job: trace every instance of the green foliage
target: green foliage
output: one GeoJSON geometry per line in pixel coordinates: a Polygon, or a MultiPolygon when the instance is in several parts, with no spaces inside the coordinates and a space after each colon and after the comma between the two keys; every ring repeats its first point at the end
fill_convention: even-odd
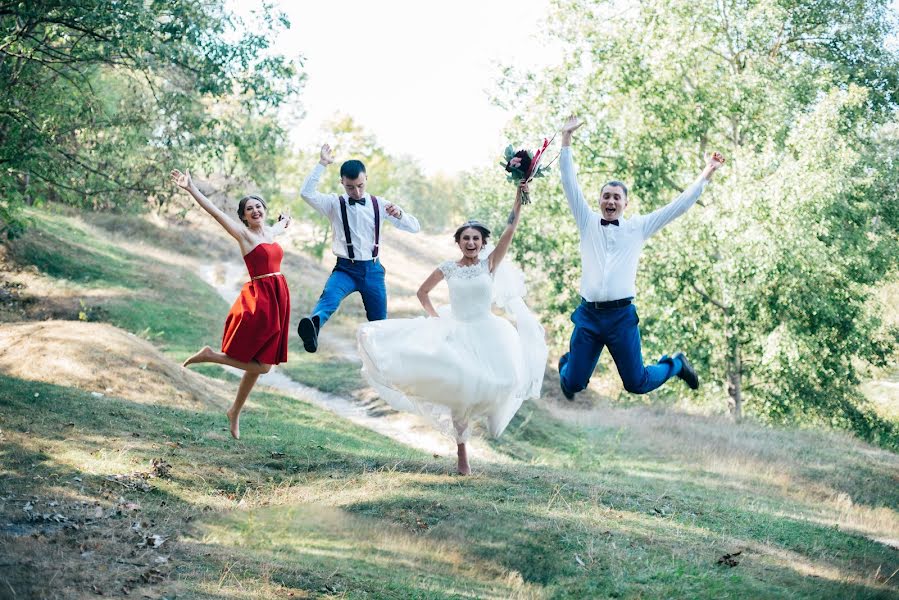
{"type": "MultiPolygon", "coordinates": [[[[44,213],[39,218],[33,208],[23,213],[35,223],[22,237],[9,243],[10,256],[18,263],[33,265],[50,277],[66,281],[89,297],[96,289],[111,289],[120,291],[95,304],[80,303],[79,320],[105,321],[163,346],[178,357],[186,357],[204,344],[211,344],[220,338],[223,318],[227,311],[227,305],[214,290],[192,273],[180,267],[135,254],[114,244],[97,238],[76,219],[44,213]],[[189,302],[174,300],[178,298],[190,298],[189,302]]],[[[154,237],[165,239],[165,232],[160,232],[154,237]]]]}
{"type": "MultiPolygon", "coordinates": [[[[897,440],[895,425],[879,421],[864,404],[856,388],[867,365],[884,365],[893,355],[899,333],[882,324],[872,291],[897,275],[899,149],[896,116],[899,57],[884,43],[896,20],[884,2],[726,2],[702,8],[680,0],[652,0],[621,12],[613,4],[565,0],[557,2],[550,35],[567,47],[565,62],[536,75],[507,68],[499,101],[522,115],[510,127],[511,137],[555,130],[571,111],[586,117],[587,124],[576,133],[574,145],[580,184],[589,200],[609,178],[628,180],[632,189],[629,211],[648,212],[667,203],[700,172],[704,152],[721,149],[729,160],[696,207],[649,242],[637,278],[646,356],[685,348],[704,374],[706,399],[726,400],[737,418],[746,410],[767,420],[822,423],[850,427],[868,439],[897,440]]],[[[524,217],[514,252],[543,275],[542,302],[549,323],[571,330],[564,318],[577,299],[579,268],[578,238],[565,205],[539,193],[524,217]]],[[[484,206],[494,200],[484,193],[484,206]]]]}
{"type": "Polygon", "coordinates": [[[179,0],[172,2],[133,0],[113,3],[91,0],[76,3],[46,0],[11,4],[0,12],[0,176],[3,199],[0,205],[0,232],[12,237],[21,230],[18,208],[54,199],[96,209],[151,202],[162,204],[173,192],[165,181],[168,170],[177,163],[213,165],[222,171],[265,176],[270,172],[271,156],[282,144],[283,133],[273,115],[278,106],[297,92],[301,81],[295,63],[268,51],[269,39],[277,30],[290,25],[283,16],[267,7],[259,12],[254,23],[243,23],[226,11],[222,1],[179,0]]]}

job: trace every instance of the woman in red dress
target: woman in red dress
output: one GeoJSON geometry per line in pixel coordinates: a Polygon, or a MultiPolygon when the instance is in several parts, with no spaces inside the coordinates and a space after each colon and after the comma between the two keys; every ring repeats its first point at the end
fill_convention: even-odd
{"type": "Polygon", "coordinates": [[[289,292],[285,278],[279,271],[284,250],[273,240],[275,236],[283,233],[290,223],[290,217],[282,218],[272,227],[265,225],[266,205],[260,196],[250,195],[240,200],[237,212],[241,222],[236,221],[211,203],[194,185],[189,173],[172,170],[171,175],[172,181],[192,195],[196,202],[214,218],[238,242],[251,279],[243,287],[240,295],[235,301],[226,320],[220,353],[206,346],[183,362],[183,366],[206,362],[228,365],[245,371],[234,402],[227,412],[232,437],[239,439],[239,414],[252,388],[260,375],[268,372],[272,365],[286,362],[290,309],[289,292]]]}

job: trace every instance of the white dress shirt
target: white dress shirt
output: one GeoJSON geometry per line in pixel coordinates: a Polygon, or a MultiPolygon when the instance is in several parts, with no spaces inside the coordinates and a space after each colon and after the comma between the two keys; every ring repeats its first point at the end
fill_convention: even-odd
{"type": "MultiPolygon", "coordinates": [[[[326,168],[319,162],[305,181],[301,189],[301,196],[308,204],[330,220],[332,228],[332,251],[338,257],[349,258],[342,220],[339,198],[338,194],[324,194],[317,191],[319,181],[326,168]]],[[[352,240],[355,260],[371,260],[374,243],[374,209],[370,195],[366,193],[364,197],[366,201],[365,205],[356,204],[350,205],[349,198],[345,195],[347,207],[347,220],[352,240]]],[[[417,219],[397,205],[377,196],[380,216],[382,225],[385,220],[392,222],[397,228],[415,234],[421,229],[417,219]],[[401,218],[396,218],[387,214],[385,208],[387,204],[394,204],[401,212],[401,218]]]]}
{"type": "Polygon", "coordinates": [[[581,297],[592,302],[604,302],[636,296],[636,275],[640,256],[645,241],[667,224],[687,211],[697,200],[705,187],[707,180],[701,177],[692,184],[673,202],[647,215],[639,215],[629,219],[619,219],[620,226],[610,225],[602,226],[600,214],[591,210],[584,198],[578,183],[570,145],[562,148],[560,162],[562,184],[570,208],[579,229],[582,260],[581,297]]]}

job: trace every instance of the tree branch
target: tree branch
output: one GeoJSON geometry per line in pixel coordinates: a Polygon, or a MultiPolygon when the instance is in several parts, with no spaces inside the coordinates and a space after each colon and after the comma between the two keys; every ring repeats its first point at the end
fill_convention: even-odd
{"type": "Polygon", "coordinates": [[[713,298],[708,294],[699,288],[695,283],[691,281],[690,284],[694,291],[704,299],[720,309],[726,314],[731,314],[732,309],[721,302],[713,298]]]}

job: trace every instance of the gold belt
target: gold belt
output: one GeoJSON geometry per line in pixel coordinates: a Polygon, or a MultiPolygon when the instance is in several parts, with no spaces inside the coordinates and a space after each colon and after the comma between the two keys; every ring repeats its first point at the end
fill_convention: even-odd
{"type": "Polygon", "coordinates": [[[282,274],[281,272],[272,272],[274,273],[269,273],[252,277],[251,276],[251,281],[263,278],[275,276],[279,275],[283,275],[282,274]]]}

